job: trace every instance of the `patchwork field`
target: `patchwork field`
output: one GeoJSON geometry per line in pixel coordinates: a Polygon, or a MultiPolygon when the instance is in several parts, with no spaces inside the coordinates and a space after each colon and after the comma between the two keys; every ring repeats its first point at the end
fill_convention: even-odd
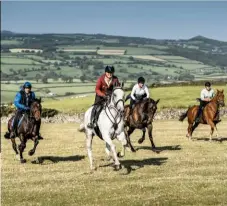
{"type": "MultiPolygon", "coordinates": [[[[6,126],[1,124],[2,160],[2,205],[98,205],[102,206],[110,204],[115,205],[181,205],[227,205],[227,170],[226,166],[227,156],[227,138],[226,121],[224,121],[218,126],[219,132],[222,138],[222,142],[217,141],[216,137],[211,144],[208,140],[209,126],[201,126],[194,132],[194,141],[188,141],[185,136],[187,124],[175,121],[155,121],[153,133],[156,146],[161,153],[157,154],[151,151],[150,143],[147,137],[144,143],[140,145],[137,142],[141,135],[140,130],[133,133],[131,139],[137,151],[136,153],[126,152],[126,156],[120,159],[123,168],[119,172],[114,171],[111,162],[107,161],[104,148],[104,143],[99,138],[95,137],[93,141],[93,154],[97,170],[91,173],[89,169],[89,164],[85,144],[85,134],[76,132],[79,125],[75,124],[42,124],[41,129],[41,134],[45,137],[38,146],[35,155],[31,157],[26,154],[33,145],[31,141],[29,141],[24,153],[27,163],[22,165],[16,160],[10,141],[3,138],[3,135],[6,130],[6,126]]],[[[114,140],[117,146],[117,150],[120,151],[120,144],[114,140]]]]}

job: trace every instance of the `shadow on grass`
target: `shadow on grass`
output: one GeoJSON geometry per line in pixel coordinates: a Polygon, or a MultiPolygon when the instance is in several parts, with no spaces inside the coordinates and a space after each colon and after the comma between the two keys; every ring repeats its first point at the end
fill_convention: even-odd
{"type": "MultiPolygon", "coordinates": [[[[212,141],[214,141],[222,143],[223,141],[227,141],[227,137],[221,137],[217,138],[212,138],[212,141]]],[[[204,137],[202,138],[193,138],[194,141],[210,141],[210,138],[204,137]]]]}
{"type": "Polygon", "coordinates": [[[34,164],[42,164],[44,163],[45,165],[45,161],[53,163],[64,162],[69,161],[73,162],[75,161],[79,161],[85,158],[85,156],[76,155],[74,156],[63,157],[55,156],[41,156],[37,158],[38,159],[31,162],[34,164]]]}
{"type": "MultiPolygon", "coordinates": [[[[175,145],[171,146],[168,146],[156,147],[155,150],[161,152],[166,150],[170,151],[181,150],[181,146],[179,145],[175,145]]],[[[153,150],[151,146],[139,146],[136,150],[138,151],[139,150],[153,150]]]]}
{"type": "MultiPolygon", "coordinates": [[[[167,157],[163,157],[161,158],[151,158],[140,160],[122,160],[121,163],[126,169],[126,173],[122,174],[125,175],[127,175],[131,173],[133,171],[137,170],[146,166],[152,166],[150,165],[159,166],[165,163],[166,163],[167,157]]],[[[114,166],[113,163],[111,163],[104,165],[98,167],[103,167],[114,166]]]]}

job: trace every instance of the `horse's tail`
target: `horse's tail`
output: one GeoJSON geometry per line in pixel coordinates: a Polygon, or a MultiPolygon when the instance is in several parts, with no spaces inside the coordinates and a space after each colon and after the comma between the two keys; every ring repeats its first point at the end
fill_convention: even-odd
{"type": "Polygon", "coordinates": [[[10,139],[10,133],[8,132],[6,132],[4,136],[6,139],[10,139]]]}
{"type": "Polygon", "coordinates": [[[82,123],[78,129],[79,132],[85,132],[85,125],[83,124],[82,123]]]}
{"type": "Polygon", "coordinates": [[[183,121],[187,116],[189,108],[186,112],[181,114],[179,118],[179,121],[183,122],[183,121]]]}

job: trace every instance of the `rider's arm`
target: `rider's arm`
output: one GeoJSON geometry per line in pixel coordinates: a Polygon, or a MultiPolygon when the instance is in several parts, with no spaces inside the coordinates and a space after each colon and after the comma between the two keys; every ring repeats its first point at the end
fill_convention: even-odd
{"type": "Polygon", "coordinates": [[[32,99],[35,99],[36,97],[34,92],[32,92],[32,99]]]}
{"type": "Polygon", "coordinates": [[[20,103],[21,98],[21,94],[18,92],[15,97],[14,101],[14,105],[19,109],[21,109],[25,110],[26,109],[25,105],[21,104],[20,103]]]}
{"type": "Polygon", "coordinates": [[[134,95],[136,90],[136,86],[138,85],[135,85],[132,90],[131,94],[131,98],[134,100],[136,100],[135,96],[134,95]]]}
{"type": "Polygon", "coordinates": [[[116,82],[117,86],[120,86],[121,85],[118,78],[117,77],[116,82]]]}
{"type": "Polygon", "coordinates": [[[102,85],[101,78],[99,78],[96,85],[96,89],[95,90],[97,95],[102,97],[105,96],[105,92],[104,94],[101,90],[102,85]]]}
{"type": "Polygon", "coordinates": [[[147,86],[145,86],[145,91],[147,95],[146,98],[149,98],[150,94],[149,96],[149,91],[147,86]]]}

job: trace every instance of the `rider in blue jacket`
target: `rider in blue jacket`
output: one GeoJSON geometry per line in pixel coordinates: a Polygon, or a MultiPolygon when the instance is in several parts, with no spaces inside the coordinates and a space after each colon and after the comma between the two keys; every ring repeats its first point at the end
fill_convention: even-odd
{"type": "MultiPolygon", "coordinates": [[[[20,91],[16,94],[14,101],[14,105],[15,105],[17,109],[13,123],[13,131],[11,134],[11,138],[14,138],[19,119],[21,118],[22,114],[30,111],[30,107],[32,102],[35,98],[35,93],[32,91],[31,90],[32,86],[30,82],[25,82],[23,86],[20,91]]],[[[40,128],[41,122],[40,123],[38,126],[38,133],[40,128]]],[[[39,134],[39,139],[44,139],[40,136],[39,134]]]]}

